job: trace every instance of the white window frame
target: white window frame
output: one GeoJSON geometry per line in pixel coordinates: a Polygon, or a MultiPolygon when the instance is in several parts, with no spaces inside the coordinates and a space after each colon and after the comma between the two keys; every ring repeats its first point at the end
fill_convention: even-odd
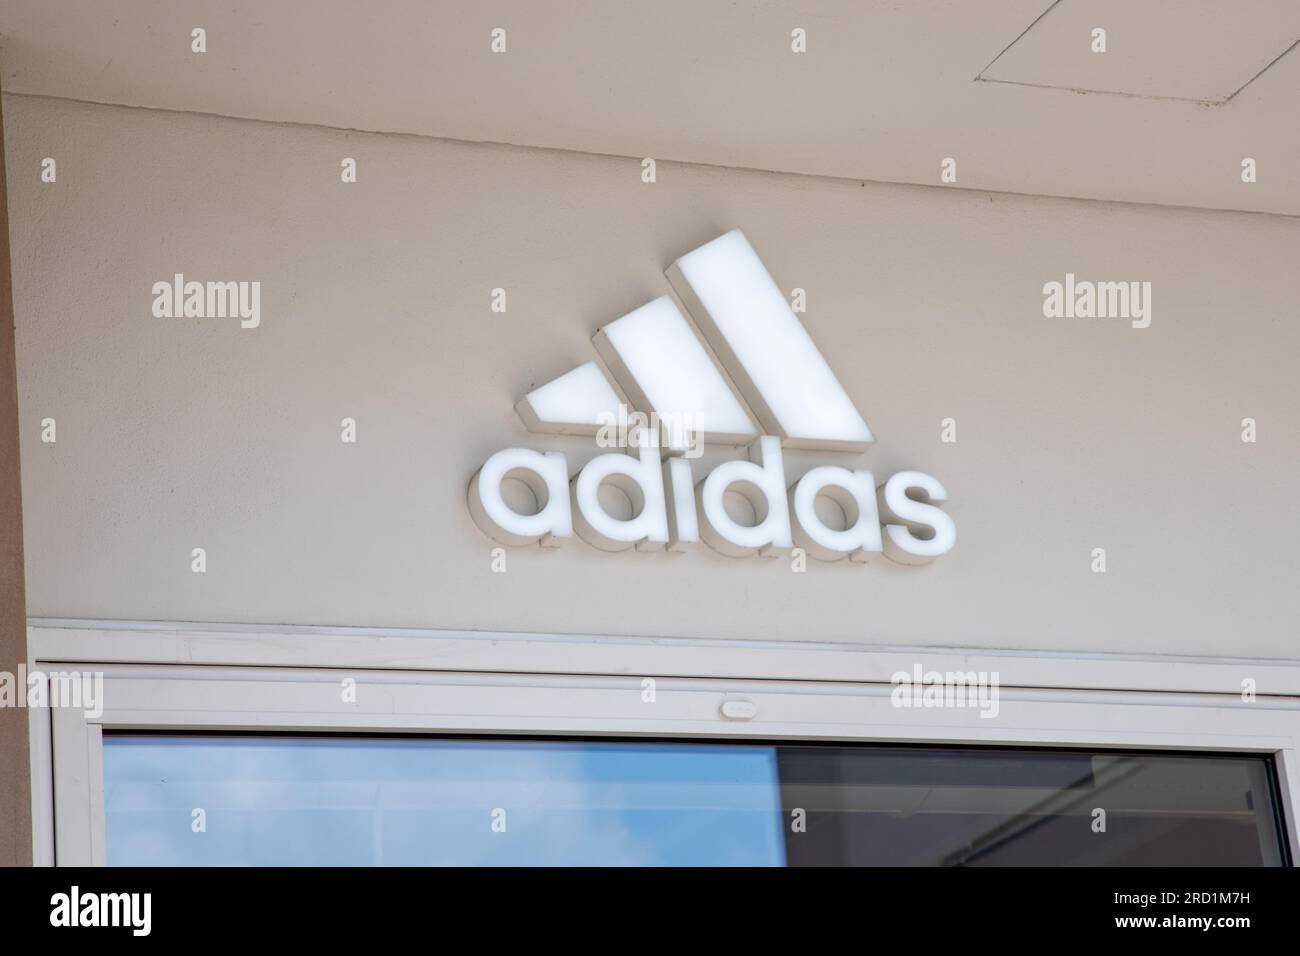
{"type": "Polygon", "coordinates": [[[123,730],[527,734],[1049,746],[1271,753],[1276,758],[1286,835],[1294,859],[1300,843],[1295,814],[1300,798],[1300,662],[1126,655],[1045,655],[1006,651],[718,640],[646,639],[448,631],[34,620],[29,623],[29,668],[104,672],[103,715],[89,720],[82,709],[47,709],[31,714],[35,860],[42,865],[102,865],[106,862],[102,751],[104,730],[123,730]],[[978,709],[905,709],[892,706],[890,676],[919,664],[925,671],[997,671],[1001,682],[999,715],[983,719],[978,709]],[[727,719],[720,706],[731,699],[754,704],[751,720],[727,719]],[[357,682],[356,703],[344,703],[340,682],[349,676],[357,682]],[[643,679],[655,679],[654,703],[643,700],[643,679]],[[1242,700],[1245,679],[1254,681],[1256,698],[1242,700]]]}

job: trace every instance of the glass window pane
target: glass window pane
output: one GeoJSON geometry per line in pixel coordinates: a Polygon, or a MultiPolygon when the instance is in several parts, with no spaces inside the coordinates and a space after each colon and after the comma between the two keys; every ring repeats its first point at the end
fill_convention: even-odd
{"type": "Polygon", "coordinates": [[[771,747],[682,744],[334,737],[104,736],[107,859],[110,865],[780,865],[784,859],[775,754],[771,747]]]}
{"type": "Polygon", "coordinates": [[[787,841],[790,865],[1068,866],[1147,865],[1246,866],[1281,865],[1284,860],[1269,759],[1261,757],[1195,754],[1105,753],[926,748],[791,747],[778,751],[784,806],[807,809],[807,837],[787,841]]]}
{"type": "Polygon", "coordinates": [[[1261,756],[886,746],[774,745],[621,741],[155,735],[107,734],[104,743],[108,859],[114,865],[1000,865],[1277,865],[1286,862],[1271,759],[1261,756]]]}

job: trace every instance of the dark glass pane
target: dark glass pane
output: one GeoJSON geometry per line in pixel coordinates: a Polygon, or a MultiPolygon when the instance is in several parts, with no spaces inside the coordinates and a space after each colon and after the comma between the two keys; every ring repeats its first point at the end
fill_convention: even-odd
{"type": "Polygon", "coordinates": [[[1269,761],[1258,757],[921,748],[783,747],[777,752],[783,804],[789,816],[801,808],[806,816],[806,832],[786,837],[790,865],[1049,866],[1152,865],[1243,866],[1280,865],[1283,860],[1269,761]]]}

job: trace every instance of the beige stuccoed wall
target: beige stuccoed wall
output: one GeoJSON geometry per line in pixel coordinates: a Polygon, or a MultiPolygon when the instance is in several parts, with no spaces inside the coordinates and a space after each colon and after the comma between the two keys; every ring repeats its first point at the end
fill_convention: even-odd
{"type": "MultiPolygon", "coordinates": [[[[642,185],[638,160],[365,134],[9,96],[4,103],[15,277],[29,613],[35,616],[452,628],[1300,658],[1296,483],[1300,468],[1300,329],[1295,282],[1300,227],[1294,219],[836,181],[660,163],[658,184],[642,185]],[[527,390],[592,357],[595,328],[669,289],[661,271],[677,256],[733,226],[744,229],[782,286],[808,289],[807,325],[879,437],[860,463],[882,477],[904,467],[931,471],[947,485],[960,538],[955,552],[930,567],[812,565],[796,575],[786,562],[599,552],[577,542],[560,552],[510,551],[507,574],[491,573],[488,542],[470,521],[464,499],[470,475],[493,451],[513,445],[568,451],[573,470],[596,452],[592,441],[528,435],[511,406],[527,390]],[[1070,271],[1083,278],[1152,281],[1155,321],[1142,331],[1121,320],[1044,320],[1041,285],[1070,271]],[[152,318],[150,285],[179,272],[192,279],[261,280],[263,325],[152,318]],[[343,156],[359,160],[360,183],[339,183],[343,156]],[[58,184],[39,183],[43,156],[58,159],[58,184]],[[508,314],[488,310],[493,287],[508,289],[508,314]],[[341,418],[358,420],[358,444],[339,441],[341,418]],[[58,444],[40,442],[41,418],[57,419],[58,444]],[[1258,419],[1259,443],[1242,444],[1240,421],[1258,419]],[[207,549],[207,574],[190,573],[191,548],[207,549]],[[958,443],[940,443],[942,418],[957,419],[958,443]],[[1092,548],[1107,549],[1108,573],[1091,573],[1092,548]]],[[[853,461],[838,455],[790,455],[790,480],[815,463],[853,461]]]]}

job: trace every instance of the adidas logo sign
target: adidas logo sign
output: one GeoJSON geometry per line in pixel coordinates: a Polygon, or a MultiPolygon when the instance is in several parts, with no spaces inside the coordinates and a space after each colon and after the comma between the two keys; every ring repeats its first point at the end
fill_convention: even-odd
{"type": "Polygon", "coordinates": [[[923,564],[953,549],[956,527],[941,507],[949,496],[939,480],[918,471],[899,472],[877,487],[872,472],[833,465],[815,467],[787,487],[782,448],[863,452],[875,437],[742,232],[734,230],[678,259],[666,275],[695,322],[694,329],[667,294],[600,329],[593,341],[623,395],[594,360],[530,392],[516,407],[529,431],[554,434],[631,435],[627,443],[637,454],[600,454],[571,478],[564,454],[513,447],[493,454],[471,480],[468,499],[474,522],[492,539],[505,545],[556,547],[575,536],[602,550],[685,551],[703,542],[722,555],[785,556],[798,546],[817,559],[865,561],[880,553],[904,564],[923,564]],[[724,462],[697,483],[692,464],[701,440],[726,445],[749,445],[751,459],[724,462]],[[538,508],[523,514],[508,505],[501,487],[506,478],[519,478],[531,489],[538,508]],[[598,493],[607,482],[620,489],[634,505],[632,517],[613,517],[603,506],[598,493]],[[728,492],[740,493],[753,509],[754,524],[737,522],[723,504],[728,492]],[[843,527],[829,527],[817,514],[818,497],[834,500],[844,515],[843,527]]]}

